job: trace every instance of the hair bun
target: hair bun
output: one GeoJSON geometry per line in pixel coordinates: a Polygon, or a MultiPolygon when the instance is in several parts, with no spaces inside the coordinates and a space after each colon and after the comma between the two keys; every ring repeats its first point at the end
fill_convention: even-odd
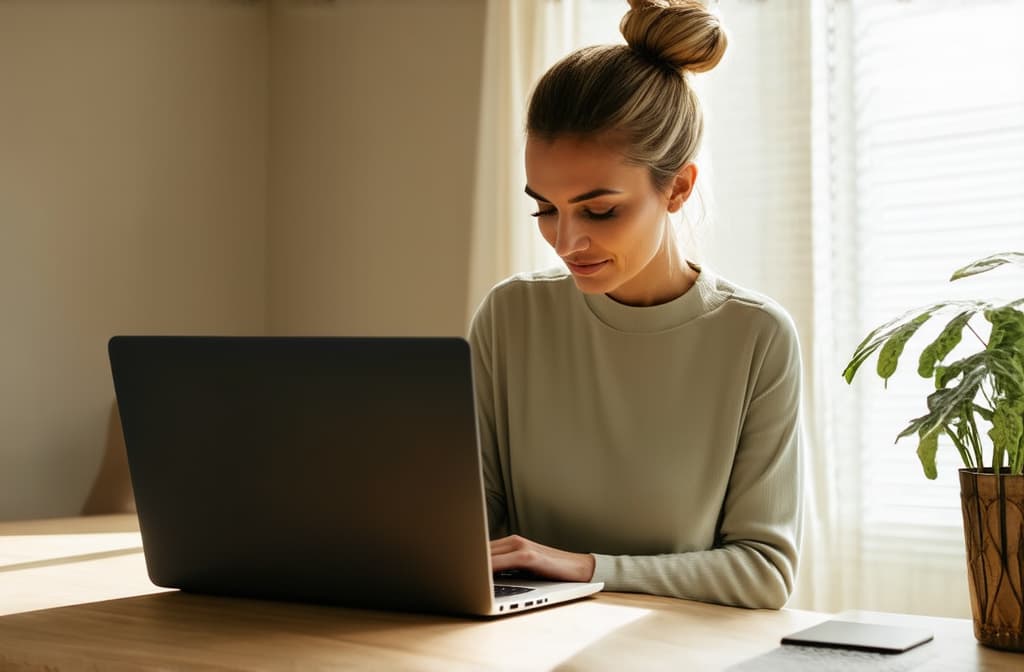
{"type": "Polygon", "coordinates": [[[629,46],[646,57],[659,61],[680,72],[704,72],[713,68],[720,62],[727,45],[727,38],[724,27],[716,14],[709,11],[702,0],[629,0],[630,8],[621,21],[620,30],[629,46]]]}

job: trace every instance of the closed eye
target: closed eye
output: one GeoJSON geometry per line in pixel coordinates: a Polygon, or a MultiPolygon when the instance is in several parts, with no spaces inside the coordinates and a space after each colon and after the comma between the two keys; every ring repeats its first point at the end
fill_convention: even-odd
{"type": "Polygon", "coordinates": [[[588,210],[584,211],[587,217],[594,220],[605,220],[613,218],[615,214],[616,207],[614,206],[603,212],[595,212],[588,210]]]}
{"type": "MultiPolygon", "coordinates": [[[[603,212],[596,212],[588,210],[584,210],[584,216],[593,220],[605,220],[613,218],[615,214],[616,207],[614,206],[603,212]]],[[[555,215],[557,211],[553,209],[547,210],[540,210],[531,214],[531,216],[537,218],[555,215]]]]}

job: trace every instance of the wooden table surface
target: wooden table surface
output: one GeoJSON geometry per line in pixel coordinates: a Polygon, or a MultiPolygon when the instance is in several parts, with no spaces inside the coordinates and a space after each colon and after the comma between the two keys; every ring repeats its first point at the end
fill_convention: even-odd
{"type": "MultiPolygon", "coordinates": [[[[828,614],[794,610],[745,610],[667,598],[607,592],[577,602],[494,620],[397,613],[193,595],[161,589],[148,582],[135,516],[110,516],[0,523],[0,670],[129,670],[152,669],[233,670],[404,669],[414,670],[547,669],[578,670],[719,670],[777,648],[781,636],[828,619],[828,614]]],[[[975,644],[969,620],[859,613],[860,620],[911,624],[929,628],[936,634],[934,659],[946,669],[1024,670],[1024,656],[993,651],[975,644]]]]}

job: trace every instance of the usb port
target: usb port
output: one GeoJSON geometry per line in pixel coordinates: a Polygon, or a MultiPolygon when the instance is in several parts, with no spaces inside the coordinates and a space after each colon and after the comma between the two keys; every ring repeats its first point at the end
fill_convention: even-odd
{"type": "Polygon", "coordinates": [[[534,602],[532,601],[528,601],[526,602],[525,602],[524,606],[527,607],[533,606],[534,602]]]}
{"type": "Polygon", "coordinates": [[[512,609],[516,609],[520,606],[517,604],[513,604],[509,606],[510,610],[512,609]]]}

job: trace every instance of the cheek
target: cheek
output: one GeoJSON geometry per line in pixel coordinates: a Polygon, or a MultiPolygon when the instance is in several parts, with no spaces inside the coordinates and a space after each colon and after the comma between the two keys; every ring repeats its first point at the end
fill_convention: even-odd
{"type": "Polygon", "coordinates": [[[637,250],[647,246],[647,231],[648,227],[644,219],[633,217],[626,220],[619,221],[618,225],[607,229],[607,243],[612,246],[620,252],[631,256],[635,255],[637,250]]]}
{"type": "Polygon", "coordinates": [[[555,247],[556,231],[556,225],[548,218],[538,218],[538,228],[542,236],[551,247],[555,247]]]}
{"type": "Polygon", "coordinates": [[[661,226],[658,220],[651,213],[645,212],[643,216],[639,216],[622,223],[615,231],[615,245],[621,255],[632,263],[645,263],[660,246],[660,238],[661,226]]]}

